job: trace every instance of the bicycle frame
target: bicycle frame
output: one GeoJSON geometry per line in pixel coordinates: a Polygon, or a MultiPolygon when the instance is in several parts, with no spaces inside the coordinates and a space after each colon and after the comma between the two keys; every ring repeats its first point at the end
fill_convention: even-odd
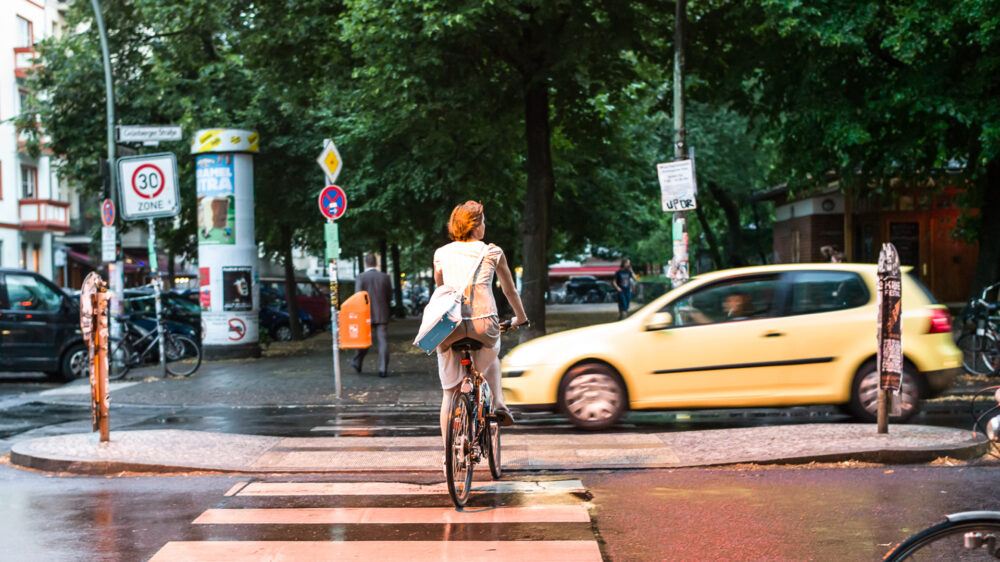
{"type": "MultiPolygon", "coordinates": [[[[158,326],[157,328],[144,334],[140,338],[136,339],[131,342],[135,350],[140,350],[135,356],[138,364],[143,362],[157,344],[160,337],[160,331],[158,326]],[[148,345],[143,346],[143,344],[147,339],[149,340],[148,345]]],[[[134,326],[128,326],[127,330],[131,331],[139,332],[134,326]]]]}
{"type": "Polygon", "coordinates": [[[473,407],[474,415],[472,421],[473,446],[472,453],[474,463],[480,462],[481,452],[479,445],[482,438],[482,434],[487,422],[487,417],[492,415],[492,394],[488,383],[472,362],[471,353],[465,349],[461,359],[461,364],[466,372],[459,386],[459,391],[467,395],[473,407]]]}

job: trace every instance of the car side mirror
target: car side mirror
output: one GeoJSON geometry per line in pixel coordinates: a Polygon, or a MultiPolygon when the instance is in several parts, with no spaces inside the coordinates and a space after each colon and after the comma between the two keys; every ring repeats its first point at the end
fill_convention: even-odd
{"type": "Polygon", "coordinates": [[[646,331],[653,331],[666,329],[673,325],[673,316],[668,312],[655,312],[646,325],[646,331]]]}

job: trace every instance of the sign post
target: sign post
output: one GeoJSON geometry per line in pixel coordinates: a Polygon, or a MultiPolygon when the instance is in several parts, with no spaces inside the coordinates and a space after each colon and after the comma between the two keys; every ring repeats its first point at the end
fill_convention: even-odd
{"type": "Polygon", "coordinates": [[[693,158],[657,164],[657,174],[661,189],[661,203],[663,211],[673,213],[672,222],[673,255],[668,273],[674,288],[687,281],[689,274],[688,239],[686,227],[686,211],[696,209],[696,181],[693,158]]]}
{"type": "Polygon", "coordinates": [[[342,388],[339,354],[339,319],[338,308],[339,304],[337,260],[340,256],[339,235],[338,226],[335,221],[344,215],[347,205],[346,195],[342,189],[335,185],[328,185],[320,193],[318,202],[321,213],[327,220],[325,227],[326,257],[328,265],[330,284],[331,329],[333,363],[337,399],[341,398],[342,388]]]}
{"type": "Polygon", "coordinates": [[[888,433],[888,416],[901,414],[900,392],[903,361],[901,334],[902,313],[901,308],[901,280],[899,256],[893,244],[884,242],[879,256],[877,284],[878,290],[878,307],[877,358],[879,378],[879,384],[877,396],[877,433],[882,434],[888,433]]]}
{"type": "Polygon", "coordinates": [[[102,261],[106,263],[111,263],[115,261],[117,257],[117,235],[114,223],[116,215],[114,204],[111,199],[105,199],[101,206],[102,232],[102,242],[101,249],[102,261]]]}
{"type": "Polygon", "coordinates": [[[162,378],[166,376],[164,343],[166,331],[162,316],[162,282],[159,276],[155,240],[155,218],[176,216],[181,211],[176,169],[176,156],[172,153],[154,154],[119,158],[117,162],[122,215],[124,220],[137,220],[146,219],[148,226],[148,251],[151,279],[154,290],[156,319],[159,345],[159,359],[162,378]]]}

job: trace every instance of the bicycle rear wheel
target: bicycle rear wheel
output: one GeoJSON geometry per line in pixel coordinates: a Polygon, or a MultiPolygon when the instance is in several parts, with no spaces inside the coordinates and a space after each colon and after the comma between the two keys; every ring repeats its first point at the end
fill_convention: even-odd
{"type": "Polygon", "coordinates": [[[497,419],[492,419],[486,421],[486,431],[483,432],[484,449],[488,455],[488,461],[491,474],[494,480],[499,480],[502,474],[501,461],[500,427],[497,419]]]}
{"type": "Polygon", "coordinates": [[[472,455],[472,413],[468,397],[460,392],[456,392],[451,403],[451,415],[446,436],[446,477],[449,494],[456,507],[460,508],[464,506],[468,498],[471,485],[473,470],[472,455]]]}
{"type": "Polygon", "coordinates": [[[985,375],[995,373],[1000,365],[1000,343],[992,333],[981,335],[971,332],[960,337],[957,343],[963,354],[963,366],[968,373],[978,375],[985,375]]]}
{"type": "Polygon", "coordinates": [[[197,370],[201,361],[201,349],[194,340],[186,336],[167,333],[164,343],[165,362],[167,372],[175,376],[189,376],[197,370]]]}
{"type": "Polygon", "coordinates": [[[975,511],[948,515],[945,521],[929,527],[910,536],[886,555],[883,561],[922,560],[994,560],[1000,556],[1000,512],[975,511]]]}
{"type": "Polygon", "coordinates": [[[109,346],[110,350],[109,359],[109,380],[118,380],[124,377],[128,372],[132,364],[134,351],[128,338],[109,338],[109,346]]]}

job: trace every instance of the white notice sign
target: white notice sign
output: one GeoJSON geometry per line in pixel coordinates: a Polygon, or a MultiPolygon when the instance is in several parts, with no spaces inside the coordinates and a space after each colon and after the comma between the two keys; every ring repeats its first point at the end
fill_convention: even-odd
{"type": "Polygon", "coordinates": [[[682,160],[673,162],[657,164],[657,172],[661,190],[662,210],[668,212],[690,210],[696,208],[696,184],[694,172],[693,160],[682,160]]]}
{"type": "Polygon", "coordinates": [[[180,208],[175,156],[172,152],[119,158],[117,162],[122,218],[129,220],[169,217],[178,215],[180,208]]]}
{"type": "Polygon", "coordinates": [[[102,262],[109,263],[116,261],[116,227],[112,226],[102,226],[102,241],[101,248],[102,262]]]}

